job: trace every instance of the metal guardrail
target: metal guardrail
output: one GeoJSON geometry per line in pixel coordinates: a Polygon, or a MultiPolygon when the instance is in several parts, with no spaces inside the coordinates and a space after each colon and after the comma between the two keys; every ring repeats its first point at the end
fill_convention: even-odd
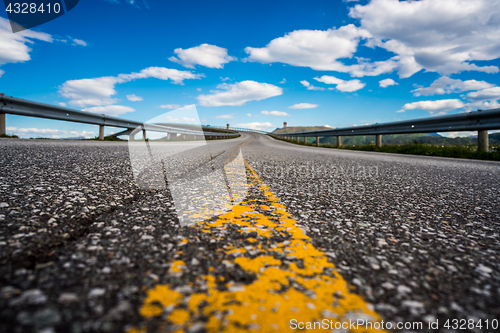
{"type": "Polygon", "coordinates": [[[252,129],[244,128],[229,127],[229,128],[222,126],[218,126],[206,125],[203,127],[220,129],[237,131],[252,132],[264,134],[268,134],[271,132],[265,131],[252,129]]]}
{"type": "Polygon", "coordinates": [[[172,133],[191,135],[203,135],[224,137],[232,137],[236,135],[235,133],[225,133],[200,131],[187,129],[180,126],[179,127],[145,123],[99,114],[41,103],[31,101],[0,94],[0,113],[11,114],[34,117],[75,122],[105,126],[109,126],[128,129],[117,134],[129,134],[135,129],[140,128],[143,130],[159,132],[172,133]]]}
{"type": "Polygon", "coordinates": [[[500,109],[492,109],[458,114],[395,122],[362,126],[356,126],[345,128],[340,128],[325,130],[311,131],[291,133],[286,133],[272,134],[278,136],[294,137],[321,136],[346,136],[369,135],[395,134],[418,133],[448,132],[451,131],[475,131],[500,129],[500,109]]]}

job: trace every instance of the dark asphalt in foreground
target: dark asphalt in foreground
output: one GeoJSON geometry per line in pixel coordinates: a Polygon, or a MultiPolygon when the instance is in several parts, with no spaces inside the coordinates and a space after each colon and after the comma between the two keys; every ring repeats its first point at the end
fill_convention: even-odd
{"type": "MultiPolygon", "coordinates": [[[[236,228],[212,228],[208,233],[198,228],[179,226],[169,192],[165,190],[139,190],[134,182],[126,143],[17,140],[1,140],[0,147],[0,332],[77,332],[168,331],[180,328],[193,332],[210,330],[211,317],[198,316],[186,327],[182,321],[172,323],[172,313],[182,313],[167,307],[155,316],[145,316],[144,304],[150,290],[161,284],[191,299],[207,290],[197,282],[199,277],[211,274],[219,280],[245,287],[258,280],[259,275],[229,255],[231,248],[248,246],[248,255],[254,259],[276,244],[288,244],[288,236],[276,233],[267,238],[252,230],[243,232],[236,228]],[[175,265],[182,262],[185,267],[179,272],[175,265]]],[[[483,320],[483,326],[469,331],[495,331],[484,327],[485,320],[500,319],[500,163],[350,151],[298,146],[255,134],[245,134],[234,143],[240,143],[244,159],[292,216],[315,248],[328,256],[328,260],[359,296],[387,322],[424,322],[439,320],[440,332],[447,319],[483,320]]],[[[247,199],[264,204],[256,182],[247,199]]],[[[297,258],[282,258],[281,270],[291,266],[297,258]]],[[[242,330],[265,331],[262,321],[260,326],[245,325],[242,330]]],[[[321,303],[311,296],[310,309],[321,303]]]]}

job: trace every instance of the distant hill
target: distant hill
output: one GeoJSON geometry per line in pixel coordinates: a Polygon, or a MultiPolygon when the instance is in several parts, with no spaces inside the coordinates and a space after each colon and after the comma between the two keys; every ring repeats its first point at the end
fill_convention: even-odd
{"type": "MultiPolygon", "coordinates": [[[[421,133],[416,134],[405,134],[383,135],[382,140],[384,144],[399,144],[418,143],[438,145],[477,145],[477,136],[475,137],[448,138],[441,136],[437,133],[421,133]]],[[[342,145],[358,145],[375,144],[375,135],[369,135],[367,136],[342,136],[342,145]]],[[[294,133],[298,132],[320,130],[330,128],[322,126],[299,127],[286,127],[286,133],[294,133]]],[[[500,144],[500,133],[489,134],[489,144],[500,144]]],[[[336,137],[320,137],[320,143],[325,144],[329,144],[336,145],[336,137]]],[[[285,133],[283,127],[272,132],[278,134],[285,133]]]]}
{"type": "Polygon", "coordinates": [[[280,134],[291,133],[309,131],[313,131],[331,129],[330,127],[320,126],[298,126],[294,127],[278,128],[271,133],[280,134]]]}

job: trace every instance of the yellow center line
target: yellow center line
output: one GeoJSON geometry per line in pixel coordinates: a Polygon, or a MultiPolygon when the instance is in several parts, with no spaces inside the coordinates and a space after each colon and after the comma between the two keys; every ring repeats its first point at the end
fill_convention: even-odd
{"type": "MultiPolygon", "coordinates": [[[[363,298],[351,292],[349,285],[340,275],[324,253],[313,246],[311,240],[267,186],[259,178],[247,163],[248,179],[254,194],[226,213],[218,216],[216,220],[198,223],[196,227],[203,232],[212,232],[216,229],[225,229],[230,225],[238,228],[243,240],[220,249],[225,265],[237,265],[248,274],[255,277],[252,282],[238,283],[215,277],[215,268],[209,267],[208,274],[198,277],[196,285],[204,285],[204,291],[189,293],[177,291],[169,285],[158,285],[147,291],[147,296],[139,313],[146,319],[141,326],[129,329],[128,333],[147,332],[147,322],[160,316],[165,319],[158,331],[183,332],[196,327],[204,327],[207,332],[272,332],[293,331],[291,324],[303,323],[304,328],[320,328],[305,325],[316,322],[329,324],[329,330],[343,324],[346,330],[356,332],[379,332],[383,331],[361,325],[356,328],[345,324],[360,319],[371,322],[374,328],[382,319],[363,298]]],[[[181,260],[176,260],[171,263],[169,274],[182,274],[187,265],[181,260]]]]}

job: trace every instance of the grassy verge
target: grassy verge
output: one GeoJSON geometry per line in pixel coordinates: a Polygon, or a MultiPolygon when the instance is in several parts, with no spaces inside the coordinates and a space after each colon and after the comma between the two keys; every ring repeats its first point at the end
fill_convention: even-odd
{"type": "MultiPolygon", "coordinates": [[[[487,160],[500,161],[500,145],[490,145],[490,152],[483,152],[477,151],[477,146],[440,146],[415,142],[411,144],[405,144],[397,145],[393,144],[380,147],[376,147],[375,145],[356,145],[342,146],[342,149],[391,153],[445,157],[470,159],[487,160]]],[[[291,142],[300,145],[315,146],[315,144],[299,142],[301,143],[291,142]]],[[[336,146],[326,145],[320,145],[320,147],[327,148],[333,148],[337,149],[336,146]]],[[[283,141],[288,141],[274,136],[273,138],[283,141]]]]}

